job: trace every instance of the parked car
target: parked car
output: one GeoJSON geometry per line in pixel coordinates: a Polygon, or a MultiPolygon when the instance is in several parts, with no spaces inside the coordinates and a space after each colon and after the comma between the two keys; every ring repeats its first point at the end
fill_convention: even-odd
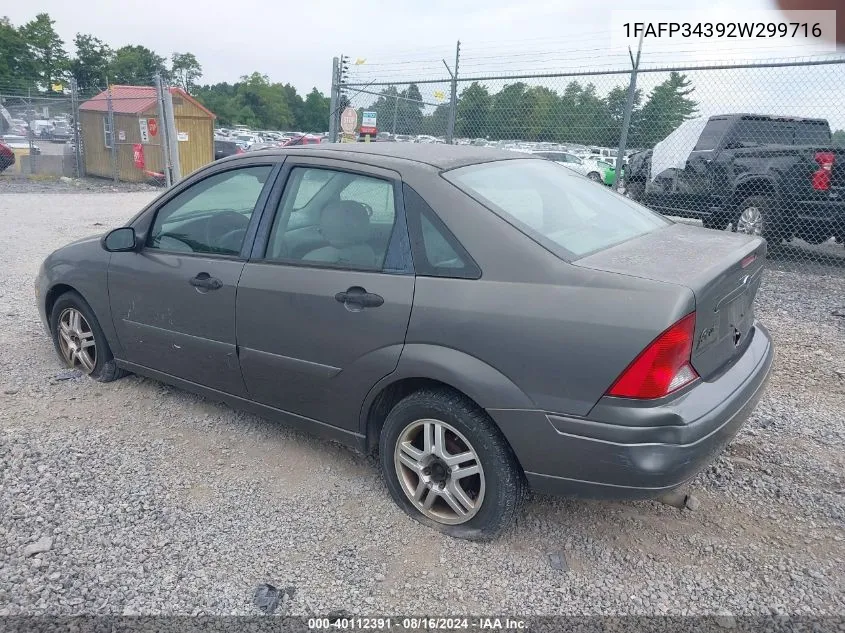
{"type": "Polygon", "coordinates": [[[605,182],[605,172],[608,165],[602,161],[580,157],[574,154],[566,152],[557,152],[539,151],[541,152],[530,152],[533,155],[551,160],[587,177],[594,182],[605,182]]]}
{"type": "Polygon", "coordinates": [[[701,219],[707,228],[734,230],[763,236],[775,244],[795,236],[816,245],[835,235],[841,242],[845,237],[845,149],[833,147],[829,125],[826,120],[751,114],[727,114],[687,121],[654,148],[630,157],[627,194],[664,214],[701,219]]]}
{"type": "Polygon", "coordinates": [[[237,142],[232,140],[214,139],[215,160],[238,154],[244,153],[244,148],[237,142]]]}
{"type": "Polygon", "coordinates": [[[15,164],[16,160],[16,157],[11,147],[10,147],[4,143],[0,142],[0,172],[2,172],[6,169],[15,164]]]}
{"type": "Polygon", "coordinates": [[[282,143],[282,146],[287,147],[301,145],[307,145],[318,144],[324,141],[322,136],[308,134],[304,134],[299,136],[290,138],[282,143]]]}
{"type": "Polygon", "coordinates": [[[72,128],[69,124],[60,122],[56,123],[49,135],[49,139],[51,142],[64,143],[73,138],[73,132],[72,128]]]}
{"type": "Polygon", "coordinates": [[[628,498],[653,497],[674,489],[707,465],[740,428],[763,393],[774,355],[770,336],[754,316],[753,305],[765,262],[766,244],[760,237],[721,233],[674,222],[544,159],[486,148],[387,143],[330,144],[230,157],[199,170],[154,200],[123,227],[63,247],[46,258],[35,281],[38,311],[61,359],[97,380],[110,382],[129,371],[157,379],[379,455],[387,487],[397,504],[415,519],[459,538],[490,538],[515,517],[527,486],[548,493],[628,498]]]}

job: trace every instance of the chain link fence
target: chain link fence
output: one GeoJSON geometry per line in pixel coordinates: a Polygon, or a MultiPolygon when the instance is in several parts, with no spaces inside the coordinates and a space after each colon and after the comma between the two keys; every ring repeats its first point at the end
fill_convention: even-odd
{"type": "Polygon", "coordinates": [[[377,69],[360,70],[342,59],[334,84],[338,93],[337,114],[346,107],[377,114],[379,141],[464,144],[493,147],[547,158],[634,199],[671,218],[712,228],[763,235],[769,242],[772,263],[814,275],[845,278],[845,57],[830,57],[748,64],[656,66],[634,63],[627,68],[570,71],[477,76],[454,74],[450,64],[428,65],[427,72],[415,75],[413,65],[386,65],[383,78],[377,69]]]}
{"type": "Polygon", "coordinates": [[[0,161],[0,171],[25,176],[64,177],[79,178],[85,176],[96,177],[118,182],[141,182],[168,186],[183,177],[182,158],[186,164],[184,171],[192,171],[214,159],[213,114],[198,106],[191,97],[162,83],[157,76],[146,85],[116,86],[79,90],[74,81],[46,92],[0,87],[0,141],[12,150],[14,158],[0,161]]]}

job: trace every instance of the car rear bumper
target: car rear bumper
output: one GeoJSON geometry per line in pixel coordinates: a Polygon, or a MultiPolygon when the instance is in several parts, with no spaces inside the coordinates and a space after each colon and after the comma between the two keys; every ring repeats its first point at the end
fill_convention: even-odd
{"type": "Polygon", "coordinates": [[[607,397],[602,399],[584,419],[538,411],[493,409],[489,411],[510,442],[533,488],[544,493],[601,498],[648,498],[658,496],[683,484],[708,465],[740,429],[763,394],[773,362],[774,350],[768,331],[758,322],[751,331],[753,338],[743,354],[715,378],[699,381],[679,395],[649,402],[607,397]]]}

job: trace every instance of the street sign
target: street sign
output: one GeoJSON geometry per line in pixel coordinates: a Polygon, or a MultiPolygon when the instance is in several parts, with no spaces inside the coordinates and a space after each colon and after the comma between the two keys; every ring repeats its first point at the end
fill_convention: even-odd
{"type": "Polygon", "coordinates": [[[139,120],[140,138],[142,143],[149,143],[149,132],[148,123],[147,119],[141,118],[139,120]]]}
{"type": "Polygon", "coordinates": [[[150,136],[156,137],[158,130],[157,125],[157,121],[154,117],[147,120],[149,132],[150,136]]]}
{"type": "Polygon", "coordinates": [[[345,133],[350,134],[354,133],[358,120],[357,112],[354,108],[348,107],[342,112],[340,123],[342,131],[345,133]]]}
{"type": "Polygon", "coordinates": [[[374,111],[365,111],[363,113],[360,131],[361,134],[371,134],[373,135],[377,133],[377,113],[374,111]]]}

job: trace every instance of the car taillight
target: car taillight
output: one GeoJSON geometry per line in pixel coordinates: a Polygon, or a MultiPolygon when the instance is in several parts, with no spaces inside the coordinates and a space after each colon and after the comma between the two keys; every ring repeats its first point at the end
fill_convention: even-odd
{"type": "Polygon", "coordinates": [[[236,154],[241,154],[246,152],[241,148],[241,147],[237,147],[235,153],[236,154]]]}
{"type": "Polygon", "coordinates": [[[665,331],[646,347],[618,378],[605,395],[628,398],[647,399],[660,398],[688,384],[698,378],[698,374],[690,365],[695,327],[695,313],[693,312],[680,320],[665,331]]]}
{"type": "Polygon", "coordinates": [[[812,185],[815,190],[825,191],[830,188],[830,183],[831,173],[835,159],[834,152],[816,152],[815,159],[820,167],[813,175],[812,181],[812,185]]]}

